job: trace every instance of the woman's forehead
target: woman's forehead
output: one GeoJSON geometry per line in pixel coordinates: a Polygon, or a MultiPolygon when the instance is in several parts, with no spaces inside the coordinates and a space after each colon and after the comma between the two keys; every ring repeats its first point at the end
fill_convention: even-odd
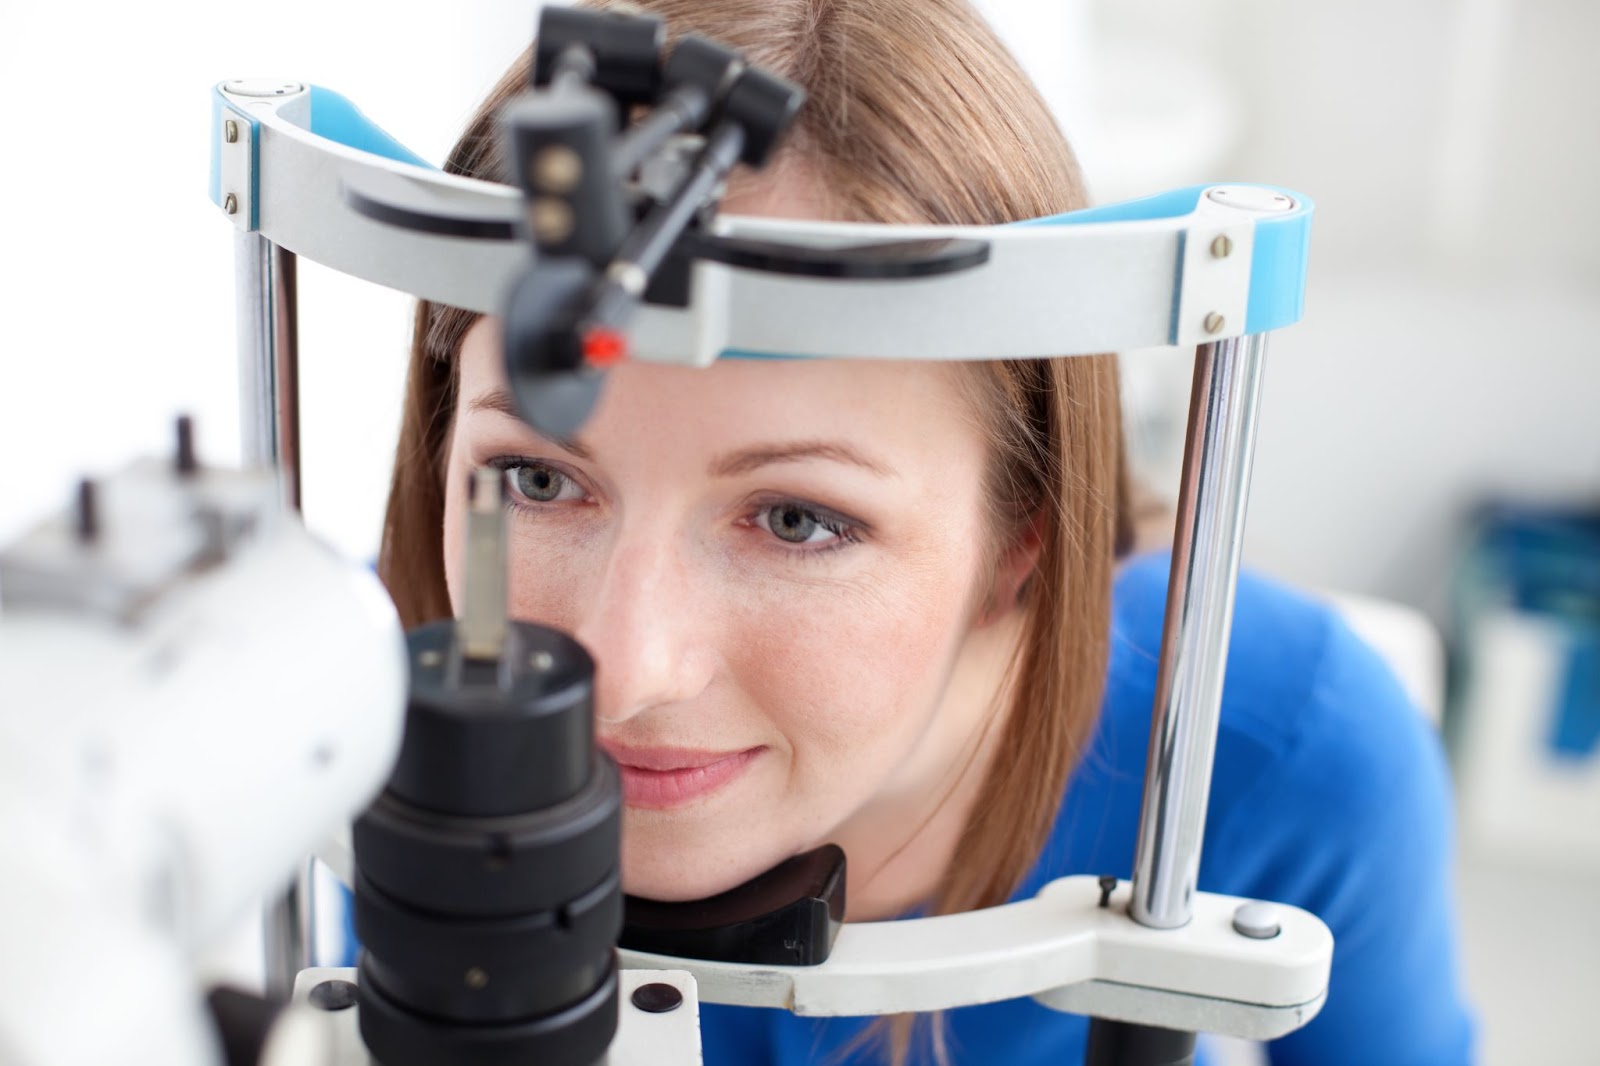
{"type": "MultiPolygon", "coordinates": [[[[664,446],[710,450],[735,443],[846,440],[884,456],[883,465],[893,465],[888,455],[946,463],[966,449],[981,448],[960,367],[945,363],[914,361],[726,359],[704,368],[642,363],[625,364],[609,370],[596,410],[578,438],[611,443],[655,441],[664,446]]],[[[507,392],[498,319],[483,319],[472,328],[462,344],[458,417],[486,409],[504,412],[507,392]]]]}

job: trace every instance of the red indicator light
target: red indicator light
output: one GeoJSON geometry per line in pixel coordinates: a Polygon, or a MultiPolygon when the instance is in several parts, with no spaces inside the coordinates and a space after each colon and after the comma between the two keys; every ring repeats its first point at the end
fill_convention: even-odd
{"type": "Polygon", "coordinates": [[[623,360],[627,353],[626,339],[621,333],[608,329],[598,327],[590,330],[585,334],[583,342],[583,353],[585,361],[590,365],[599,368],[606,368],[623,360]]]}

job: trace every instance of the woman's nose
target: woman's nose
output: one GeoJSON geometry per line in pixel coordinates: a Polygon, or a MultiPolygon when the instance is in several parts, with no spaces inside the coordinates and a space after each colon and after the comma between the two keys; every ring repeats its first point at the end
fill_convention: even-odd
{"type": "Polygon", "coordinates": [[[704,638],[708,606],[700,602],[705,583],[692,579],[686,561],[675,546],[660,539],[637,537],[615,543],[590,601],[584,606],[575,634],[596,659],[596,717],[600,722],[620,723],[654,707],[691,700],[706,689],[715,671],[716,654],[704,638]]]}

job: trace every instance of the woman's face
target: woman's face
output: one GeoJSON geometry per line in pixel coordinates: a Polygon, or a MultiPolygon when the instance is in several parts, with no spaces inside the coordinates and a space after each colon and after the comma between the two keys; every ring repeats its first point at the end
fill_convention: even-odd
{"type": "Polygon", "coordinates": [[[496,319],[481,319],[465,338],[448,471],[444,540],[451,597],[459,610],[461,545],[469,471],[487,464],[506,471],[510,613],[575,634],[597,661],[596,710],[599,741],[622,767],[625,800],[624,879],[629,893],[664,899],[698,898],[726,889],[803,850],[832,840],[846,847],[854,881],[906,843],[967,761],[979,715],[956,678],[975,641],[990,580],[982,493],[986,452],[953,366],[911,362],[726,360],[704,369],[628,363],[610,371],[596,412],[567,447],[538,435],[509,412],[496,319]]]}
{"type": "MultiPolygon", "coordinates": [[[[509,412],[497,320],[483,319],[465,336],[448,469],[444,542],[450,594],[459,614],[461,548],[469,472],[481,464],[504,468],[509,506],[509,593],[512,616],[572,632],[595,656],[598,739],[622,768],[625,803],[623,874],[627,892],[660,899],[698,898],[725,890],[806,849],[834,841],[848,853],[851,912],[861,913],[864,881],[935,877],[962,821],[949,802],[971,792],[974,762],[1011,646],[992,608],[996,577],[983,497],[988,452],[955,365],[894,361],[720,361],[706,370],[628,363],[610,371],[597,410],[568,446],[539,436],[509,412]]],[[[737,184],[725,207],[742,213],[812,217],[826,213],[819,182],[785,178],[737,184]]],[[[894,886],[878,885],[879,910],[905,902],[894,886]]]]}

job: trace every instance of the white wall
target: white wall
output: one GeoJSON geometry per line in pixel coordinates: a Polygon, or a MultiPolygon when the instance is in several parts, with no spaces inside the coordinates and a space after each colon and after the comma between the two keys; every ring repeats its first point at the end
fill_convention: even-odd
{"type": "MultiPolygon", "coordinates": [[[[1301,189],[1318,202],[1305,320],[1275,338],[1267,373],[1247,559],[1304,582],[1393,597],[1441,615],[1462,513],[1487,495],[1594,500],[1600,496],[1600,201],[1600,67],[1592,59],[1600,33],[1600,7],[1585,0],[1356,0],[1285,5],[1264,0],[1213,0],[1181,6],[1162,0],[1096,0],[1094,21],[1104,38],[1199,61],[1235,110],[1236,134],[1212,169],[1179,173],[1186,182],[1238,177],[1301,189]]],[[[1135,407],[1161,428],[1186,401],[1187,371],[1160,356],[1145,375],[1134,368],[1135,407]]],[[[1155,469],[1176,469],[1170,436],[1151,450],[1155,469]]]]}
{"type": "MultiPolygon", "coordinates": [[[[281,75],[338,89],[423,157],[439,162],[476,102],[532,36],[537,0],[475,0],[470,4],[393,0],[382,5],[280,0],[269,7],[209,3],[78,3],[35,1],[0,5],[0,194],[5,270],[0,312],[0,541],[65,498],[72,480],[167,446],[171,413],[195,413],[205,458],[234,463],[238,446],[231,226],[207,198],[211,85],[228,77],[281,75]]],[[[305,501],[308,522],[353,556],[373,555],[395,437],[410,304],[406,297],[302,263],[301,328],[305,501]]]]}

